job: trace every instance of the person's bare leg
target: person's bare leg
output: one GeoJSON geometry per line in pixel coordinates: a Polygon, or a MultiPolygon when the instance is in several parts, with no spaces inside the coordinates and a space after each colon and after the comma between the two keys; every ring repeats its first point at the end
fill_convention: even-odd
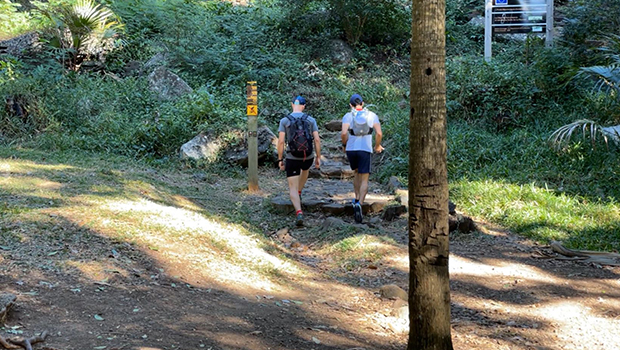
{"type": "Polygon", "coordinates": [[[307,170],[301,170],[301,173],[299,177],[298,186],[298,194],[302,191],[308,179],[309,175],[309,169],[307,170]]]}
{"type": "Polygon", "coordinates": [[[300,179],[299,180],[300,176],[293,176],[287,178],[288,182],[290,199],[295,209],[295,211],[297,211],[301,210],[301,205],[298,191],[298,187],[300,179]]]}
{"type": "Polygon", "coordinates": [[[369,176],[368,172],[365,174],[358,174],[359,178],[359,202],[363,204],[365,200],[365,198],[368,192],[369,176]]]}
{"type": "Polygon", "coordinates": [[[355,169],[354,179],[353,183],[354,187],[355,199],[358,200],[359,200],[360,196],[360,184],[361,186],[360,179],[360,174],[355,169]]]}

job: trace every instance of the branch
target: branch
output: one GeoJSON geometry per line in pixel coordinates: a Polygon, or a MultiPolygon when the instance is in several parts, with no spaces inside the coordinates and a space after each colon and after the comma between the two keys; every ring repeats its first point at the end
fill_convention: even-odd
{"type": "Polygon", "coordinates": [[[9,342],[14,345],[18,345],[19,347],[11,347],[9,348],[4,345],[6,349],[18,349],[20,346],[26,350],[33,350],[32,345],[39,342],[43,342],[46,338],[48,334],[47,331],[43,331],[39,336],[37,336],[29,338],[24,338],[8,339],[8,343],[9,342]]]}

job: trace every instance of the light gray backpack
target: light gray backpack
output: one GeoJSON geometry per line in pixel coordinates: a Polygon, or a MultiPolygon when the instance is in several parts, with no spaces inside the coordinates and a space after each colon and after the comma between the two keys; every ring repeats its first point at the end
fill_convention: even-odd
{"type": "Polygon", "coordinates": [[[350,125],[349,131],[351,135],[358,136],[363,136],[367,135],[371,133],[373,128],[370,126],[371,120],[371,113],[368,109],[364,108],[364,109],[358,111],[353,108],[351,112],[352,116],[352,121],[350,125]]]}

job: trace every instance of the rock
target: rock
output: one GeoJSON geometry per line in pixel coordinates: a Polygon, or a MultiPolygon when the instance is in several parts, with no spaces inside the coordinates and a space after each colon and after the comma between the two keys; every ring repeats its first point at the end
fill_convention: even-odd
{"type": "Polygon", "coordinates": [[[448,204],[449,208],[449,215],[456,215],[456,205],[450,201],[449,202],[448,204]]]}
{"type": "MultiPolygon", "coordinates": [[[[277,138],[273,132],[266,126],[262,126],[257,129],[258,155],[258,159],[259,163],[270,162],[277,159],[277,138]]],[[[225,158],[232,162],[236,163],[247,168],[248,162],[247,135],[241,144],[225,152],[225,158]]]]}
{"type": "Polygon", "coordinates": [[[142,68],[142,72],[149,72],[159,67],[165,66],[167,61],[167,54],[162,52],[160,52],[156,54],[144,64],[142,68]]]}
{"type": "Polygon", "coordinates": [[[457,214],[455,215],[449,215],[449,231],[452,232],[457,230],[462,233],[470,233],[478,230],[474,221],[469,217],[465,216],[461,214],[457,214]]]}
{"type": "Polygon", "coordinates": [[[180,77],[173,73],[168,71],[165,67],[161,66],[155,69],[148,77],[149,84],[151,90],[158,94],[159,97],[164,100],[171,100],[182,95],[193,92],[193,89],[184,81],[180,77]]]}
{"type": "Polygon", "coordinates": [[[324,157],[322,155],[321,165],[320,169],[311,168],[310,173],[310,177],[317,178],[344,179],[353,177],[354,173],[351,169],[349,165],[340,160],[324,157]]]}
{"type": "Polygon", "coordinates": [[[334,63],[339,64],[346,64],[350,63],[353,56],[353,51],[345,41],[339,39],[335,39],[330,42],[330,57],[334,63]]]}
{"type": "Polygon", "coordinates": [[[274,234],[280,242],[282,242],[285,246],[290,247],[297,241],[289,234],[289,229],[287,228],[283,228],[279,230],[274,234]]]}
{"type": "Polygon", "coordinates": [[[31,52],[39,50],[41,47],[41,43],[39,40],[39,34],[36,32],[30,32],[4,41],[0,41],[0,56],[6,54],[11,55],[17,57],[22,57],[26,55],[31,52]]]}
{"type": "Polygon", "coordinates": [[[8,293],[3,293],[1,294],[0,295],[0,323],[2,323],[3,324],[6,319],[8,312],[14,304],[16,297],[15,295],[8,293]]]}
{"type": "Polygon", "coordinates": [[[395,193],[396,193],[396,190],[402,189],[404,188],[403,185],[398,178],[399,177],[393,176],[392,175],[389,179],[388,183],[387,185],[390,192],[395,193]]]}
{"type": "Polygon", "coordinates": [[[397,198],[396,198],[401,204],[402,205],[408,208],[408,199],[409,195],[408,190],[404,189],[396,189],[394,193],[395,194],[397,198]]]}
{"type": "Polygon", "coordinates": [[[196,159],[206,159],[210,161],[214,161],[219,153],[221,148],[221,144],[219,142],[215,141],[210,142],[208,136],[204,133],[200,133],[191,140],[181,146],[180,153],[180,157],[183,159],[187,158],[196,159]]]}
{"type": "Polygon", "coordinates": [[[327,201],[323,199],[306,199],[302,197],[302,206],[304,210],[309,212],[316,211],[321,211],[323,206],[327,203],[327,201]]]}
{"type": "Polygon", "coordinates": [[[477,228],[474,221],[469,217],[465,216],[461,216],[461,220],[459,221],[458,228],[459,232],[466,233],[470,233],[478,230],[477,229],[477,228]]]}
{"type": "Polygon", "coordinates": [[[386,221],[391,221],[403,214],[407,212],[407,208],[403,205],[390,205],[384,209],[384,211],[382,215],[382,219],[386,221]]]}
{"type": "Polygon", "coordinates": [[[334,215],[336,216],[341,215],[345,213],[345,205],[344,205],[340,203],[330,203],[323,206],[322,209],[323,212],[329,215],[334,215]]]}
{"type": "Polygon", "coordinates": [[[288,197],[286,198],[282,196],[277,196],[279,197],[274,197],[271,201],[272,206],[274,210],[280,213],[288,213],[294,211],[294,207],[288,197]]]}
{"type": "Polygon", "coordinates": [[[340,120],[332,120],[324,124],[325,130],[326,129],[329,131],[336,132],[340,132],[342,129],[342,121],[340,120]]]}
{"type": "Polygon", "coordinates": [[[408,295],[406,291],[396,285],[392,284],[388,284],[390,285],[385,285],[380,288],[379,292],[381,296],[381,297],[391,299],[400,299],[406,301],[408,300],[408,295]]]}
{"type": "Polygon", "coordinates": [[[484,27],[485,25],[485,18],[482,16],[478,15],[472,18],[471,18],[468,24],[478,27],[484,27]]]}
{"type": "Polygon", "coordinates": [[[342,219],[334,217],[328,217],[323,223],[320,228],[324,231],[326,231],[332,229],[339,229],[344,227],[348,225],[342,220],[342,219]]]}
{"type": "Polygon", "coordinates": [[[279,230],[275,232],[275,234],[278,238],[279,239],[283,239],[289,232],[289,230],[286,226],[285,228],[279,229],[279,230]]]}
{"type": "MultiPolygon", "coordinates": [[[[367,204],[368,205],[364,214],[371,213],[375,213],[379,212],[383,210],[387,204],[387,201],[383,200],[377,200],[367,204]]],[[[368,203],[363,203],[362,208],[364,211],[364,206],[368,203]]]]}
{"type": "Polygon", "coordinates": [[[409,313],[408,302],[399,298],[394,303],[392,307],[392,316],[393,316],[403,321],[408,321],[409,313]]]}

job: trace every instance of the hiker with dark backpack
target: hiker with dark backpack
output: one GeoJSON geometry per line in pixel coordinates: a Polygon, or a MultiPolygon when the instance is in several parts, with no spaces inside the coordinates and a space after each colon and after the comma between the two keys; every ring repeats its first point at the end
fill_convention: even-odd
{"type": "Polygon", "coordinates": [[[291,201],[295,209],[296,224],[302,227],[304,218],[301,206],[301,192],[308,178],[309,170],[314,162],[315,168],[320,168],[321,147],[316,120],[303,112],[306,105],[306,99],[301,96],[297,96],[292,103],[292,113],[281,119],[278,130],[279,134],[277,147],[278,155],[278,163],[280,170],[286,171],[289,193],[291,201]],[[286,157],[284,157],[285,149],[286,147],[286,157]]]}
{"type": "Polygon", "coordinates": [[[350,105],[351,111],[344,115],[342,120],[341,139],[344,151],[345,151],[351,167],[354,172],[354,186],[355,198],[352,203],[354,212],[354,220],[359,223],[363,222],[362,206],[368,191],[369,176],[371,172],[371,156],[373,152],[380,153],[385,149],[381,146],[382,136],[382,132],[380,123],[376,114],[364,107],[364,102],[360,94],[353,94],[350,99],[350,105]],[[374,149],[372,144],[373,132],[375,137],[374,149]]]}

